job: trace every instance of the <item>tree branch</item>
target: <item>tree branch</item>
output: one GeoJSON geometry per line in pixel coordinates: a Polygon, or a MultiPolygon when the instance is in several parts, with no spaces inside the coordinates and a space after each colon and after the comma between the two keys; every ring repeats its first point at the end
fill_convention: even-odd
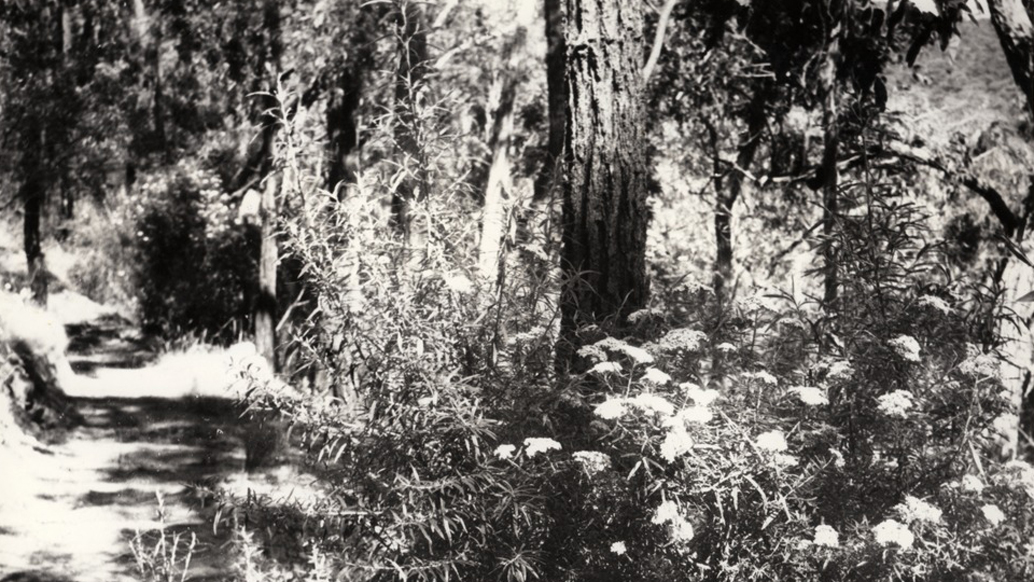
{"type": "Polygon", "coordinates": [[[649,80],[655,67],[664,42],[664,39],[671,13],[677,0],[666,0],[660,14],[650,55],[642,71],[644,82],[649,80]]]}

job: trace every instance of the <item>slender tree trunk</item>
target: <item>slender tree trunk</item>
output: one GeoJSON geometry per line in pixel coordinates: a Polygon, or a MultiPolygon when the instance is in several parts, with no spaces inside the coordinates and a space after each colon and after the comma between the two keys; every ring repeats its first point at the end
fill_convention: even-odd
{"type": "Polygon", "coordinates": [[[339,201],[346,196],[349,188],[354,183],[358,167],[358,125],[356,117],[360,102],[362,87],[362,72],[355,66],[339,75],[337,86],[331,89],[326,114],[330,159],[328,171],[327,190],[336,193],[339,201]]]}
{"type": "Polygon", "coordinates": [[[23,182],[20,188],[19,196],[24,205],[23,228],[23,241],[27,264],[28,283],[32,299],[37,305],[46,306],[48,294],[48,283],[44,257],[42,250],[41,223],[45,197],[45,184],[41,175],[41,165],[37,154],[27,154],[28,159],[23,165],[23,182]]]}
{"type": "Polygon", "coordinates": [[[536,202],[551,198],[551,192],[556,182],[556,169],[563,153],[565,139],[567,108],[567,77],[566,44],[564,30],[565,0],[545,0],[544,6],[545,16],[545,34],[547,42],[546,60],[548,113],[549,129],[546,156],[542,169],[535,182],[533,195],[536,202]]]}
{"type": "Polygon", "coordinates": [[[642,78],[643,42],[642,4],[635,0],[566,0],[566,27],[568,91],[565,153],[566,173],[564,196],[562,268],[564,279],[561,301],[561,343],[558,347],[558,365],[570,363],[571,351],[579,345],[576,334],[583,325],[598,323],[618,331],[625,315],[646,305],[648,290],[645,259],[648,184],[642,78]]]}
{"type": "Polygon", "coordinates": [[[838,277],[837,252],[833,241],[839,205],[839,173],[837,165],[840,139],[838,113],[837,66],[839,58],[839,38],[832,38],[829,43],[821,77],[823,96],[823,152],[821,168],[822,175],[823,209],[823,232],[826,242],[824,253],[825,272],[823,304],[831,308],[837,301],[839,284],[838,277]]]}
{"type": "Polygon", "coordinates": [[[499,275],[501,242],[504,234],[507,199],[512,187],[510,156],[510,145],[513,128],[514,106],[517,84],[514,58],[523,45],[524,29],[518,29],[516,36],[507,46],[503,56],[504,64],[490,91],[494,104],[492,117],[493,121],[488,141],[490,153],[490,165],[484,200],[479,248],[479,271],[483,278],[496,280],[499,275]]]}
{"type": "Polygon", "coordinates": [[[425,76],[428,56],[427,47],[427,25],[423,7],[414,1],[401,0],[398,17],[399,60],[396,72],[395,102],[397,119],[394,132],[396,144],[403,158],[402,163],[403,171],[408,172],[392,194],[392,222],[397,232],[402,236],[407,251],[412,251],[425,245],[423,232],[427,226],[414,225],[413,202],[423,200],[428,194],[428,179],[421,141],[418,110],[421,89],[425,83],[425,76]]]}
{"type": "Polygon", "coordinates": [[[988,0],[987,4],[991,15],[991,19],[1016,84],[1025,96],[1028,114],[1034,116],[1034,25],[1028,12],[1021,0],[988,0]]]}
{"type": "Polygon", "coordinates": [[[278,247],[276,234],[278,213],[277,195],[279,191],[282,178],[278,173],[270,173],[263,184],[260,211],[260,230],[261,234],[260,251],[258,296],[255,313],[255,340],[257,351],[276,369],[276,339],[277,283],[278,247]]]}

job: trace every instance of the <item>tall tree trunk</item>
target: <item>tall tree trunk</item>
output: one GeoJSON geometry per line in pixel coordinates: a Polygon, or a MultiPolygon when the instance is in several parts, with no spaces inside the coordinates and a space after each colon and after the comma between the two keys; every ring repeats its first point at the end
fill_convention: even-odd
{"type": "Polygon", "coordinates": [[[483,278],[495,280],[499,275],[501,243],[505,227],[506,200],[512,189],[510,150],[517,82],[514,59],[523,45],[525,30],[520,27],[504,50],[502,69],[494,82],[490,93],[493,104],[491,108],[493,121],[489,136],[490,164],[484,199],[479,247],[479,271],[483,278]]]}
{"type": "Polygon", "coordinates": [[[427,226],[414,225],[413,202],[423,200],[428,194],[428,179],[421,141],[418,110],[421,90],[424,84],[428,57],[427,46],[427,26],[423,6],[412,0],[401,0],[398,16],[399,61],[396,71],[395,104],[397,117],[394,132],[396,144],[402,156],[402,169],[406,174],[392,195],[392,222],[397,232],[402,236],[408,253],[425,245],[423,232],[427,226]]]}
{"type": "Polygon", "coordinates": [[[326,114],[330,159],[327,181],[327,190],[336,193],[339,200],[345,197],[350,186],[354,184],[358,165],[358,127],[356,116],[360,102],[362,87],[362,71],[357,67],[352,67],[339,75],[336,87],[331,88],[326,114]]]}
{"type": "Polygon", "coordinates": [[[730,293],[726,289],[733,280],[733,253],[731,220],[734,206],[742,192],[746,172],[753,163],[766,122],[766,106],[768,98],[768,87],[758,88],[750,103],[747,113],[747,136],[738,149],[735,168],[731,169],[723,187],[716,187],[715,230],[717,248],[713,286],[718,304],[723,307],[728,302],[730,293]]]}
{"type": "MultiPolygon", "coordinates": [[[[274,115],[263,115],[261,175],[264,179],[260,209],[260,245],[258,283],[258,295],[255,307],[255,341],[258,352],[268,361],[275,371],[277,364],[275,327],[278,308],[276,291],[277,284],[278,244],[277,238],[278,214],[277,196],[282,178],[275,170],[275,145],[279,122],[274,115]]],[[[280,54],[280,8],[277,0],[266,0],[263,9],[263,23],[268,35],[269,49],[268,62],[272,63],[274,75],[278,75],[280,54]]],[[[273,100],[269,99],[268,108],[278,106],[273,100]]],[[[277,81],[275,76],[271,81],[274,87],[277,81]]]]}
{"type": "Polygon", "coordinates": [[[825,239],[824,256],[825,277],[824,282],[824,306],[833,307],[837,300],[839,283],[838,278],[837,252],[833,241],[839,205],[839,173],[837,165],[840,139],[838,113],[837,67],[839,58],[839,39],[834,37],[829,42],[821,76],[823,99],[823,152],[821,165],[823,201],[823,234],[825,239]]]}
{"type": "Polygon", "coordinates": [[[533,195],[536,202],[551,198],[550,194],[556,182],[556,169],[563,153],[565,139],[567,108],[567,75],[566,44],[564,32],[564,17],[566,8],[563,0],[544,0],[545,20],[545,34],[547,42],[546,60],[548,116],[549,128],[546,157],[541,171],[536,179],[533,195]]]}
{"type": "Polygon", "coordinates": [[[636,0],[566,0],[566,29],[568,94],[565,148],[566,177],[564,188],[562,271],[564,279],[561,301],[561,343],[558,347],[558,365],[569,365],[572,351],[578,346],[577,333],[581,325],[601,323],[607,328],[618,329],[625,315],[644,306],[648,295],[645,256],[648,184],[642,78],[643,42],[642,4],[636,0]]]}
{"type": "MultiPolygon", "coordinates": [[[[41,221],[45,198],[45,183],[42,177],[42,169],[39,154],[26,152],[22,170],[23,182],[20,188],[19,197],[24,203],[23,228],[23,242],[27,265],[28,282],[32,300],[40,306],[46,306],[48,293],[47,271],[42,250],[41,221]]],[[[42,141],[39,136],[37,132],[37,141],[42,141]]],[[[42,148],[42,143],[37,144],[42,148]]]]}
{"type": "Polygon", "coordinates": [[[1021,0],[988,0],[987,4],[991,15],[991,19],[1016,84],[1025,96],[1028,114],[1034,116],[1034,25],[1028,12],[1021,0]]]}

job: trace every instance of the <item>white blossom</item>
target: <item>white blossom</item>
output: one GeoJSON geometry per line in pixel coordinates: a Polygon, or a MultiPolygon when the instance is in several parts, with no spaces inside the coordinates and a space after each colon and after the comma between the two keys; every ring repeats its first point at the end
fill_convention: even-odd
{"type": "Polygon", "coordinates": [[[464,294],[470,293],[474,290],[474,286],[470,279],[461,274],[455,274],[444,277],[443,278],[446,287],[450,290],[457,293],[464,294]]]}
{"type": "Polygon", "coordinates": [[[913,397],[911,393],[905,390],[896,390],[896,391],[883,395],[878,398],[878,410],[886,416],[894,418],[907,418],[907,413],[914,405],[913,397]]]}
{"type": "Polygon", "coordinates": [[[604,361],[596,364],[590,369],[590,372],[599,374],[614,373],[620,373],[622,370],[622,365],[618,362],[604,361]]]}
{"type": "Polygon", "coordinates": [[[757,380],[768,385],[773,386],[777,385],[778,381],[776,377],[766,371],[762,370],[761,371],[745,373],[743,375],[744,377],[757,380]]]}
{"type": "Polygon", "coordinates": [[[610,551],[615,554],[620,556],[626,554],[627,548],[625,542],[621,541],[618,541],[611,544],[610,551]]]}
{"type": "Polygon", "coordinates": [[[498,458],[503,460],[511,458],[516,449],[515,445],[509,444],[502,444],[497,447],[494,452],[494,455],[498,458]]]}
{"type": "Polygon", "coordinates": [[[982,506],[981,510],[986,520],[994,526],[998,525],[1006,519],[1005,515],[999,507],[993,504],[987,504],[982,506]]]}
{"type": "Polygon", "coordinates": [[[529,437],[524,440],[524,444],[526,448],[526,453],[529,458],[533,457],[541,452],[546,452],[550,450],[561,450],[561,445],[556,441],[549,438],[543,438],[529,437]]]}
{"type": "Polygon", "coordinates": [[[687,542],[693,539],[695,533],[692,524],[683,518],[680,517],[677,521],[672,522],[671,527],[672,536],[676,541],[687,542]]]}
{"type": "Polygon", "coordinates": [[[627,321],[630,323],[638,323],[649,318],[654,316],[661,317],[665,314],[663,311],[656,308],[643,308],[645,309],[640,309],[631,313],[627,317],[627,321]]]}
{"type": "Polygon", "coordinates": [[[824,390],[816,387],[804,386],[797,386],[790,388],[790,392],[796,393],[799,400],[803,403],[810,406],[817,406],[829,404],[829,401],[824,390]]]}
{"type": "Polygon", "coordinates": [[[708,406],[718,398],[720,394],[716,389],[703,389],[691,382],[679,384],[685,395],[693,400],[699,406],[708,406]]]}
{"type": "Polygon", "coordinates": [[[663,386],[671,381],[671,376],[656,367],[651,367],[646,370],[642,378],[642,381],[651,384],[663,386]]]}
{"type": "Polygon", "coordinates": [[[627,413],[626,400],[622,398],[613,397],[596,406],[594,410],[595,415],[607,420],[614,420],[622,417],[627,413]]]}
{"type": "Polygon", "coordinates": [[[927,502],[908,494],[903,502],[894,508],[906,522],[910,523],[914,521],[922,521],[930,523],[937,523],[941,522],[942,512],[939,508],[927,502]]]}
{"type": "Polygon", "coordinates": [[[633,398],[630,402],[645,412],[650,412],[666,416],[670,416],[674,414],[674,406],[662,396],[652,393],[644,392],[633,398]]]}
{"type": "Polygon", "coordinates": [[[828,525],[823,524],[816,527],[814,533],[814,539],[813,543],[816,545],[830,547],[839,547],[839,534],[835,529],[828,525]]]}
{"type": "Polygon", "coordinates": [[[604,453],[597,451],[578,451],[572,454],[572,458],[576,461],[590,474],[594,474],[608,469],[611,465],[610,457],[604,453]]]}
{"type": "Polygon", "coordinates": [[[659,339],[657,343],[659,348],[664,351],[698,351],[708,338],[703,332],[684,328],[678,328],[669,331],[659,339]]]}
{"type": "Polygon", "coordinates": [[[723,342],[715,346],[717,350],[724,353],[729,353],[735,351],[736,347],[732,344],[727,342],[723,342]]]}
{"type": "Polygon", "coordinates": [[[675,416],[674,420],[681,423],[698,423],[703,424],[709,422],[713,419],[713,414],[711,410],[705,406],[693,406],[680,410],[675,416]]]}
{"type": "Polygon", "coordinates": [[[660,448],[660,454],[668,463],[673,462],[680,456],[692,450],[694,443],[693,439],[685,430],[676,428],[668,432],[660,448]]]}
{"type": "Polygon", "coordinates": [[[888,519],[873,527],[872,529],[877,543],[884,545],[896,544],[903,549],[907,549],[911,547],[914,541],[914,536],[907,526],[893,519],[888,519]]]}
{"type": "Polygon", "coordinates": [[[837,382],[849,380],[853,376],[855,371],[850,362],[841,360],[835,362],[830,365],[826,376],[829,381],[833,382],[837,382]]]}
{"type": "Polygon", "coordinates": [[[778,467],[788,467],[795,466],[799,463],[799,459],[796,456],[782,453],[776,453],[773,457],[773,463],[778,467]]]}
{"type": "Polygon", "coordinates": [[[787,449],[787,445],[784,434],[780,431],[776,430],[772,430],[759,435],[756,440],[756,446],[761,449],[773,452],[782,452],[787,449]]]}
{"type": "Polygon", "coordinates": [[[895,352],[903,359],[910,362],[917,363],[921,361],[920,354],[920,346],[918,342],[914,337],[906,335],[901,335],[887,342],[895,352]]]}
{"type": "Polygon", "coordinates": [[[968,473],[967,475],[962,478],[961,485],[962,490],[966,492],[970,492],[978,494],[982,493],[985,487],[984,483],[977,477],[968,473]]]}
{"type": "Polygon", "coordinates": [[[843,455],[838,449],[834,448],[830,448],[829,451],[834,459],[834,466],[837,468],[843,468],[846,463],[843,455]]]}
{"type": "Polygon", "coordinates": [[[681,518],[679,513],[677,504],[672,501],[664,501],[657,507],[651,520],[652,523],[658,525],[674,521],[681,518]]]}

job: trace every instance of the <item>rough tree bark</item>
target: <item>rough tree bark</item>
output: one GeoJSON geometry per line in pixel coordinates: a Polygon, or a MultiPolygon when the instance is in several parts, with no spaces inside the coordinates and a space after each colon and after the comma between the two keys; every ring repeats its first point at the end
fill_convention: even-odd
{"type": "Polygon", "coordinates": [[[29,140],[24,143],[26,149],[23,153],[21,168],[22,182],[19,191],[19,197],[23,202],[23,243],[27,264],[28,283],[33,302],[41,306],[47,306],[48,282],[44,256],[41,243],[41,220],[44,206],[46,185],[42,175],[43,168],[39,153],[43,149],[42,128],[34,127],[29,130],[29,140]]]}
{"type": "Polygon", "coordinates": [[[410,0],[401,0],[398,15],[398,43],[399,59],[396,71],[395,90],[396,123],[394,133],[396,144],[403,157],[402,166],[406,174],[392,195],[392,225],[402,237],[407,252],[424,246],[422,228],[414,224],[412,212],[413,202],[422,201],[428,194],[428,176],[426,170],[426,162],[420,140],[418,107],[420,90],[424,84],[428,58],[426,17],[422,5],[410,0]]]}
{"type": "Polygon", "coordinates": [[[549,127],[546,156],[542,169],[535,182],[533,197],[538,202],[551,198],[550,194],[555,182],[557,164],[563,154],[565,138],[567,109],[567,78],[566,45],[564,33],[564,19],[565,9],[564,0],[544,0],[545,22],[545,34],[547,42],[546,62],[547,80],[548,116],[549,127]]]}
{"type": "Polygon", "coordinates": [[[577,333],[581,326],[594,323],[618,329],[623,316],[645,305],[648,293],[645,258],[648,183],[642,75],[643,47],[642,4],[635,0],[566,0],[567,121],[566,125],[562,268],[564,279],[561,301],[561,342],[558,348],[558,365],[566,365],[578,344],[577,333]]]}
{"type": "Polygon", "coordinates": [[[1034,116],[1034,25],[1028,12],[1021,0],[988,0],[987,4],[992,21],[1015,82],[1025,96],[1028,114],[1034,116]]]}

